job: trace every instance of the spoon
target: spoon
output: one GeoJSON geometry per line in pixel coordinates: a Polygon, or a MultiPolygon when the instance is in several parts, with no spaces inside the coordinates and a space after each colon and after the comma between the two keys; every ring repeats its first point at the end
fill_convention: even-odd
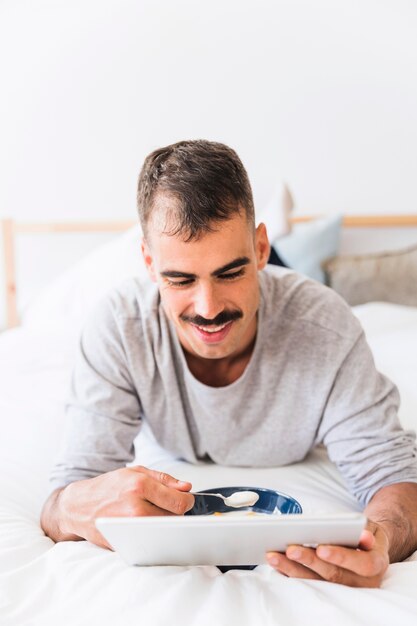
{"type": "Polygon", "coordinates": [[[202,495],[218,497],[222,499],[226,505],[233,508],[237,508],[249,506],[253,506],[257,502],[259,498],[258,494],[252,491],[239,491],[233,493],[227,497],[219,493],[213,493],[203,492],[195,493],[191,492],[193,496],[198,496],[202,495]]]}

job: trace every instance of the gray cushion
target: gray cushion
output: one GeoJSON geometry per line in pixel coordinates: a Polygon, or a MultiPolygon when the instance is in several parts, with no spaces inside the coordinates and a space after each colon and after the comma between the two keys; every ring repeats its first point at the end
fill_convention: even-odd
{"type": "Polygon", "coordinates": [[[351,306],[373,301],[383,301],[406,305],[417,306],[417,245],[400,250],[376,254],[334,257],[324,261],[322,265],[326,278],[326,283],[341,295],[351,306]]]}

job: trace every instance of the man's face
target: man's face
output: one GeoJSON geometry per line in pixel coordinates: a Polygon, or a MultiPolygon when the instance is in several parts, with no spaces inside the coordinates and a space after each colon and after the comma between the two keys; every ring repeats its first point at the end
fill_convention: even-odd
{"type": "Polygon", "coordinates": [[[237,356],[252,342],[256,334],[256,314],[259,304],[258,271],[266,265],[269,255],[269,245],[264,224],[257,227],[255,236],[243,213],[234,215],[230,220],[215,224],[216,232],[205,233],[200,239],[185,242],[181,237],[162,234],[162,225],[155,218],[148,226],[148,238],[141,246],[151,279],[158,283],[162,304],[168,318],[174,323],[182,346],[191,354],[207,359],[216,359],[237,356]]]}

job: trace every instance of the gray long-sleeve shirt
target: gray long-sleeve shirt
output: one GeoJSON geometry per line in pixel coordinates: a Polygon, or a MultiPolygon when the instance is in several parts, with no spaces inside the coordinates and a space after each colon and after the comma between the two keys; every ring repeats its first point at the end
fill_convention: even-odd
{"type": "Polygon", "coordinates": [[[205,458],[224,465],[255,466],[277,466],[301,461],[315,444],[324,443],[330,458],[338,467],[352,493],[364,504],[383,485],[404,481],[417,482],[415,433],[401,429],[397,416],[399,394],[393,383],[377,371],[361,326],[342,299],[328,288],[286,269],[268,266],[259,276],[261,294],[255,347],[244,373],[233,383],[223,387],[210,387],[197,380],[190,371],[173,325],[165,315],[156,285],[129,279],[100,302],[82,332],[67,407],[67,426],[61,454],[51,476],[52,489],[123,466],[134,459],[133,442],[143,420],[147,420],[160,445],[192,463],[205,458]]]}

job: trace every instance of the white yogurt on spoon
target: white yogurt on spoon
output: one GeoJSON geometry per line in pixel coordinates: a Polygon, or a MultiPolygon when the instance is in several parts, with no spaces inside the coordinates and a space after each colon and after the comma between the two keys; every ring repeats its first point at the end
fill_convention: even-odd
{"type": "Polygon", "coordinates": [[[252,506],[259,500],[259,496],[256,492],[250,491],[246,491],[242,490],[234,493],[227,497],[219,493],[202,492],[189,492],[195,496],[203,496],[201,495],[216,497],[221,498],[227,506],[234,508],[238,508],[252,506]]]}
{"type": "Polygon", "coordinates": [[[242,507],[253,506],[258,500],[260,496],[256,493],[251,491],[241,491],[233,493],[229,496],[224,499],[226,505],[234,508],[238,508],[242,507]]]}

